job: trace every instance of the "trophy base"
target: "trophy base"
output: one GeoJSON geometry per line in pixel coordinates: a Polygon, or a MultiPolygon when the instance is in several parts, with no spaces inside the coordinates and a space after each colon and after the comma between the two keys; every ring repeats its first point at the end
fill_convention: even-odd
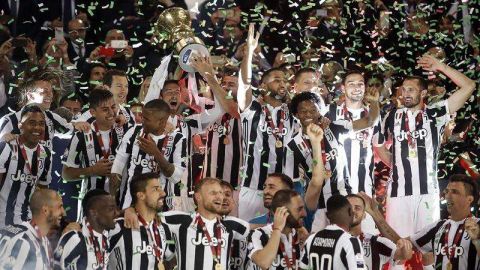
{"type": "Polygon", "coordinates": [[[190,73],[191,72],[195,72],[195,70],[191,65],[190,60],[191,62],[191,57],[194,53],[195,54],[203,56],[210,56],[209,52],[205,46],[201,44],[195,43],[193,44],[189,44],[183,47],[179,53],[179,55],[178,62],[180,67],[185,71],[190,73]]]}

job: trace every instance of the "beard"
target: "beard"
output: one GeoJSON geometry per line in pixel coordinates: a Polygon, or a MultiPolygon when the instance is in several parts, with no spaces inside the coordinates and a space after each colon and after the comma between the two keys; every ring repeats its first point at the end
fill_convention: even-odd
{"type": "Polygon", "coordinates": [[[157,212],[159,212],[163,210],[163,201],[161,204],[157,202],[159,201],[157,200],[154,202],[147,202],[147,207],[157,212]]]}
{"type": "Polygon", "coordinates": [[[286,223],[288,227],[297,229],[298,228],[302,227],[302,223],[301,225],[300,219],[297,219],[292,216],[291,217],[291,213],[287,218],[286,223]]]}

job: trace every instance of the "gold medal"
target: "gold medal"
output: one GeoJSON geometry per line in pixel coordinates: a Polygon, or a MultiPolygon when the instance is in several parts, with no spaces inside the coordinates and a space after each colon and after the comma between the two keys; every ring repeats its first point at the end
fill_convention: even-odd
{"type": "Polygon", "coordinates": [[[222,265],[221,264],[217,262],[215,266],[215,270],[222,270],[222,265]]]}
{"type": "Polygon", "coordinates": [[[223,144],[227,145],[228,143],[229,145],[229,141],[228,137],[225,137],[223,140],[223,144]]]}
{"type": "Polygon", "coordinates": [[[159,261],[159,262],[157,266],[159,270],[165,270],[165,268],[162,261],[159,261]]]}
{"type": "Polygon", "coordinates": [[[279,140],[277,140],[275,144],[276,149],[277,148],[281,148],[283,145],[281,141],[279,140]]]}
{"type": "Polygon", "coordinates": [[[452,265],[450,261],[449,260],[446,266],[446,269],[448,270],[452,270],[452,265]]]}
{"type": "Polygon", "coordinates": [[[409,157],[412,158],[416,158],[417,157],[417,153],[414,149],[410,149],[409,152],[409,157]]]}

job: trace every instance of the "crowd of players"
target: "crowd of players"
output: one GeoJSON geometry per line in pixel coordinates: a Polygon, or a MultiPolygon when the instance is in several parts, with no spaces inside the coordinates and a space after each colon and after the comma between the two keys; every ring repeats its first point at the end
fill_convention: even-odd
{"type": "MultiPolygon", "coordinates": [[[[174,70],[165,78],[145,77],[136,97],[130,103],[129,90],[138,60],[132,45],[124,48],[96,47],[87,58],[85,43],[76,41],[85,39],[87,14],[81,13],[67,24],[70,40],[58,40],[60,36],[45,41],[44,55],[36,60],[35,44],[27,37],[8,39],[0,47],[1,67],[30,68],[21,74],[1,69],[3,113],[0,123],[0,269],[240,269],[404,269],[405,260],[422,256],[423,269],[478,269],[480,265],[480,222],[473,214],[478,201],[475,164],[466,167],[466,174],[449,174],[447,187],[439,187],[438,174],[440,147],[447,140],[452,116],[473,100],[476,82],[441,59],[437,47],[416,58],[414,65],[423,71],[423,76],[405,74],[398,78],[391,101],[380,78],[368,75],[360,64],[344,72],[332,72],[336,65],[298,67],[283,63],[285,54],[277,54],[272,68],[258,51],[263,28],[249,23],[246,39],[232,59],[238,64],[227,68],[214,63],[214,57],[193,54],[190,64],[195,69],[200,96],[195,94],[184,73],[178,81],[174,70]],[[388,177],[385,206],[379,205],[376,192],[382,168],[388,177]],[[75,205],[67,205],[64,188],[69,182],[80,183],[75,205]],[[430,98],[432,88],[437,90],[443,77],[453,89],[444,98],[430,98]],[[22,46],[27,60],[14,63],[14,55],[22,46]],[[448,218],[440,219],[441,197],[446,200],[448,218]],[[56,103],[59,86],[73,89],[56,103]],[[325,76],[338,77],[330,90],[323,82],[325,76]],[[88,77],[86,86],[76,82],[79,74],[88,77]],[[151,98],[151,90],[157,86],[160,90],[158,96],[151,98]],[[77,220],[66,221],[67,211],[77,220]],[[22,78],[13,83],[11,74],[22,78]],[[76,54],[74,65],[69,54],[76,54]]],[[[107,32],[105,44],[126,39],[122,30],[112,29],[107,32]]],[[[337,57],[351,61],[351,56],[332,53],[337,57]]],[[[18,32],[15,22],[9,31],[18,32]]],[[[59,20],[45,22],[62,25],[59,20]]]]}

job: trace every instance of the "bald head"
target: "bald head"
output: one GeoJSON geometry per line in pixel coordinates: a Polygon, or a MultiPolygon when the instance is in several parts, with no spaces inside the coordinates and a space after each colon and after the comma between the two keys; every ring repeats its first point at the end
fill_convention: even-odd
{"type": "Polygon", "coordinates": [[[57,196],[59,196],[56,192],[56,191],[49,189],[37,189],[32,195],[30,201],[30,206],[33,217],[41,213],[42,207],[47,206],[52,206],[55,201],[56,201],[57,196]]]}

